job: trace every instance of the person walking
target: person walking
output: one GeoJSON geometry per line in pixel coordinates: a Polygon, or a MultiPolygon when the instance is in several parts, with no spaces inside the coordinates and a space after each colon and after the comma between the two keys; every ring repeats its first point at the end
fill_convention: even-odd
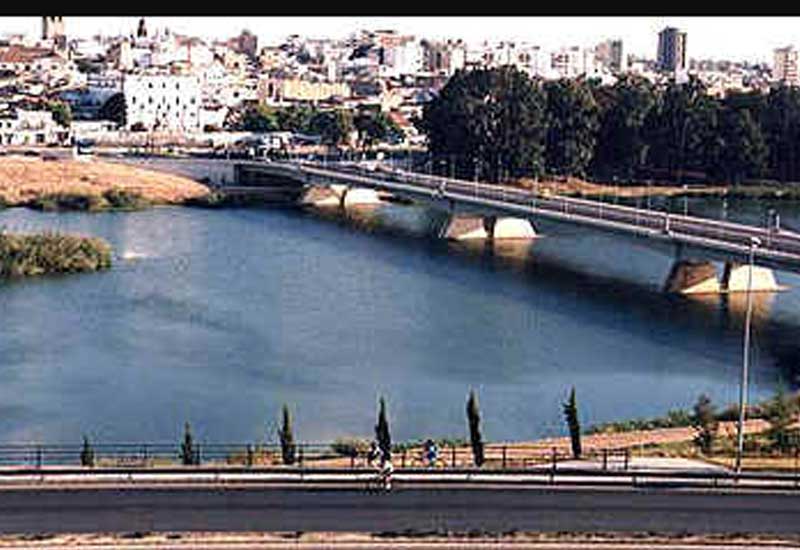
{"type": "Polygon", "coordinates": [[[429,467],[434,468],[438,459],[438,449],[435,442],[431,439],[427,439],[425,446],[425,458],[427,462],[429,467]]]}

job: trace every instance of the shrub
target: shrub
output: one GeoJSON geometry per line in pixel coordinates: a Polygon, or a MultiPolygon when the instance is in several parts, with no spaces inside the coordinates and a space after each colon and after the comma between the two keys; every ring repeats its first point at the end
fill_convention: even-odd
{"type": "Polygon", "coordinates": [[[331,445],[332,450],[336,453],[342,456],[354,458],[365,455],[367,454],[370,448],[370,441],[364,438],[356,438],[337,438],[331,445]]]}
{"type": "Polygon", "coordinates": [[[190,206],[202,208],[217,208],[227,206],[231,203],[223,193],[214,191],[203,195],[195,197],[189,197],[182,202],[186,206],[190,206]]]}
{"type": "Polygon", "coordinates": [[[110,208],[121,210],[139,210],[152,206],[151,202],[138,193],[118,188],[113,188],[103,192],[103,197],[107,202],[110,208]]]}
{"type": "Polygon", "coordinates": [[[109,268],[111,264],[111,246],[103,239],[60,234],[51,232],[29,235],[11,234],[0,232],[0,278],[40,275],[50,273],[64,273],[92,271],[109,268]]]}
{"type": "Polygon", "coordinates": [[[87,467],[93,467],[95,464],[95,456],[94,451],[89,441],[88,437],[84,435],[82,448],[80,456],[81,465],[87,467]]]}
{"type": "Polygon", "coordinates": [[[28,203],[28,206],[41,211],[60,211],[64,210],[87,211],[100,211],[108,208],[108,202],[103,196],[89,194],[67,193],[52,193],[38,196],[28,203]]]}
{"type": "Polygon", "coordinates": [[[715,408],[712,403],[710,398],[705,394],[701,394],[693,410],[693,420],[692,424],[698,432],[695,438],[695,443],[704,454],[710,454],[713,449],[714,442],[717,436],[718,422],[715,412],[715,408]]]}

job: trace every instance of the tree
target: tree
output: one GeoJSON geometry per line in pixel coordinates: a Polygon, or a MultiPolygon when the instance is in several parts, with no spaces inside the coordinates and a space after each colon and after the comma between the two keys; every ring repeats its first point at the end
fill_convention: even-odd
{"type": "Polygon", "coordinates": [[[330,146],[335,147],[345,142],[354,128],[352,115],[349,111],[341,110],[327,111],[317,112],[311,120],[309,124],[309,132],[321,136],[323,143],[330,146]]]}
{"type": "Polygon", "coordinates": [[[103,104],[98,112],[101,119],[113,121],[120,127],[127,125],[127,106],[124,94],[122,93],[116,93],[108,98],[103,104]]]}
{"type": "Polygon", "coordinates": [[[278,128],[283,131],[290,131],[296,133],[308,133],[311,121],[316,114],[316,110],[306,105],[301,105],[297,106],[293,105],[283,109],[278,110],[275,114],[275,118],[278,128]]]}
{"type": "Polygon", "coordinates": [[[381,111],[375,112],[366,110],[358,113],[354,118],[354,126],[358,132],[359,136],[359,142],[362,148],[370,147],[380,142],[388,140],[392,136],[396,136],[403,133],[393,120],[381,111]]]}
{"type": "Polygon", "coordinates": [[[647,153],[647,145],[644,134],[645,122],[656,101],[655,91],[651,83],[642,77],[624,75],[611,87],[599,89],[595,94],[598,98],[598,103],[604,105],[601,109],[599,135],[593,165],[593,171],[601,175],[622,177],[629,180],[634,178],[636,171],[641,165],[647,153]]]}
{"type": "Polygon", "coordinates": [[[83,444],[80,456],[81,465],[87,467],[93,467],[95,464],[95,456],[94,451],[89,441],[88,436],[84,435],[83,440],[83,444]]]}
{"type": "Polygon", "coordinates": [[[568,401],[562,404],[563,411],[570,434],[572,451],[574,459],[580,459],[582,452],[580,427],[577,408],[575,387],[573,386],[569,395],[568,401]]]}
{"type": "Polygon", "coordinates": [[[480,429],[480,414],[477,397],[472,389],[469,396],[466,408],[470,435],[470,439],[473,455],[473,459],[476,466],[481,467],[485,461],[484,456],[484,446],[480,429]]]}
{"type": "Polygon", "coordinates": [[[782,85],[771,90],[766,99],[761,118],[761,125],[769,150],[769,166],[771,174],[782,182],[791,181],[796,181],[800,175],[800,90],[790,86],[782,85]]]}
{"type": "Polygon", "coordinates": [[[276,112],[264,105],[260,104],[244,104],[236,108],[230,109],[227,114],[223,125],[226,129],[236,131],[259,132],[267,132],[278,131],[280,128],[276,112]]]}
{"type": "Polygon", "coordinates": [[[181,444],[180,453],[180,457],[182,465],[199,465],[200,462],[199,457],[199,450],[194,448],[193,437],[191,431],[190,424],[186,421],[185,426],[184,438],[181,444]]]}
{"type": "Polygon", "coordinates": [[[711,160],[711,173],[718,177],[723,177],[728,183],[737,184],[747,177],[760,177],[765,173],[767,166],[768,151],[766,142],[757,121],[751,114],[750,110],[745,108],[739,109],[729,106],[724,106],[721,111],[716,142],[717,147],[714,156],[711,160]]]}
{"type": "Polygon", "coordinates": [[[599,110],[588,84],[582,79],[562,79],[555,81],[550,81],[545,84],[549,125],[546,144],[546,167],[550,171],[571,176],[584,176],[593,157],[599,124],[599,110]]]}
{"type": "Polygon", "coordinates": [[[287,405],[284,403],[282,410],[282,424],[279,430],[279,434],[283,463],[287,465],[295,464],[295,453],[296,447],[294,442],[294,438],[290,413],[287,405]]]}
{"type": "Polygon", "coordinates": [[[426,134],[431,154],[436,158],[450,162],[454,172],[462,177],[481,177],[500,182],[505,173],[513,177],[528,175],[537,177],[543,173],[544,165],[545,137],[547,126],[546,99],[540,82],[531,80],[526,74],[511,66],[496,69],[460,70],[455,73],[432,101],[425,104],[418,128],[426,134]]]}
{"type": "Polygon", "coordinates": [[[69,104],[59,101],[56,101],[48,103],[48,110],[52,113],[53,119],[58,125],[65,127],[70,127],[72,120],[72,113],[69,104]]]}
{"type": "Polygon", "coordinates": [[[648,146],[648,163],[655,167],[666,171],[669,175],[676,175],[680,182],[686,169],[705,170],[716,146],[714,132],[719,107],[714,100],[708,96],[705,86],[700,80],[693,76],[685,83],[670,82],[662,93],[657,95],[656,107],[650,110],[645,126],[648,146]]]}
{"type": "Polygon", "coordinates": [[[767,409],[767,417],[770,424],[769,436],[773,443],[781,452],[785,452],[792,447],[792,432],[788,427],[794,422],[797,411],[796,404],[787,393],[782,383],[778,388],[777,393],[767,409]]]}
{"type": "Polygon", "coordinates": [[[709,396],[705,394],[701,394],[693,408],[692,425],[697,432],[694,441],[695,443],[704,454],[711,454],[718,429],[718,421],[714,407],[709,396]]]}
{"type": "Polygon", "coordinates": [[[379,401],[379,411],[378,420],[375,429],[375,433],[378,445],[386,460],[390,460],[391,456],[391,438],[389,430],[389,426],[387,417],[385,400],[382,396],[379,401]]]}

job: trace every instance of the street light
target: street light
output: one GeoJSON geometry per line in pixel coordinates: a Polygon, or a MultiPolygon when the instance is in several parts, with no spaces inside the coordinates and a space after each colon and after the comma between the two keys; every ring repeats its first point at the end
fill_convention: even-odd
{"type": "Polygon", "coordinates": [[[752,282],[755,248],[761,244],[761,240],[755,236],[750,238],[747,296],[744,339],[743,350],[743,363],[740,384],[739,409],[739,415],[737,431],[737,450],[735,467],[735,471],[737,475],[741,473],[741,462],[743,449],[744,433],[744,427],[748,380],[751,314],[752,306],[752,282]]]}

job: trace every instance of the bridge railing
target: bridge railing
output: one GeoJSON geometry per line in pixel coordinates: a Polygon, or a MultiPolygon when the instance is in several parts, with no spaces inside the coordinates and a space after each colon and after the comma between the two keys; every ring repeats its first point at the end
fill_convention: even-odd
{"type": "Polygon", "coordinates": [[[494,185],[393,169],[364,169],[356,163],[337,168],[321,166],[317,163],[305,162],[294,165],[296,169],[309,175],[326,178],[330,182],[336,181],[390,189],[393,184],[418,187],[417,192],[429,193],[432,198],[460,198],[468,200],[472,198],[520,206],[533,212],[555,213],[568,217],[609,222],[675,237],[684,236],[690,238],[711,240],[731,244],[745,252],[749,246],[751,237],[758,237],[761,242],[756,252],[757,257],[777,253],[800,255],[800,234],[790,231],[685,215],[588,199],[544,194],[536,190],[494,185]]]}

